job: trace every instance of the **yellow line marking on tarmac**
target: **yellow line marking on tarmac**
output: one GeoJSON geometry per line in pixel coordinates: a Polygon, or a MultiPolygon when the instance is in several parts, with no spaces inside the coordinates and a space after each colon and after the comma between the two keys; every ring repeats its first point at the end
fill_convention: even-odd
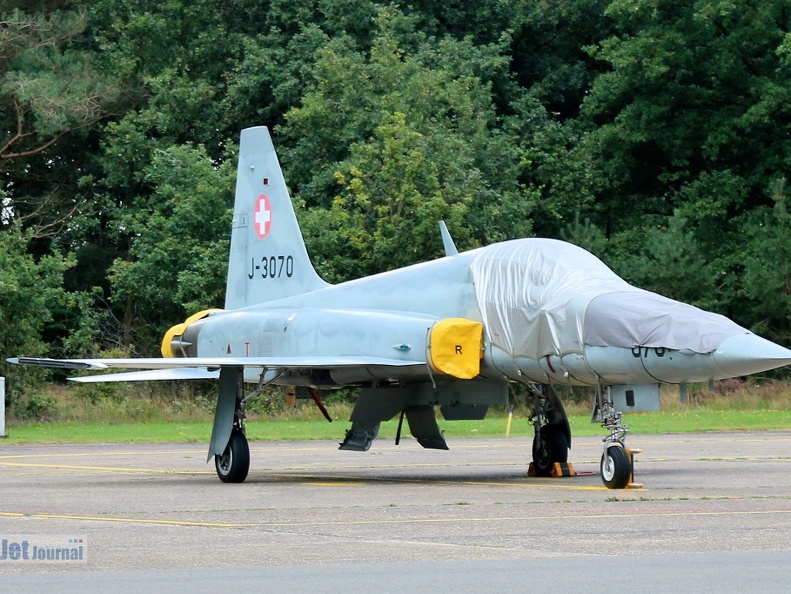
{"type": "MultiPolygon", "coordinates": [[[[493,481],[457,481],[446,479],[434,480],[430,479],[394,477],[365,477],[363,481],[358,477],[335,477],[318,474],[304,474],[281,471],[276,473],[265,473],[262,477],[282,480],[293,479],[307,482],[316,486],[351,486],[368,482],[386,482],[446,484],[531,488],[584,490],[605,490],[604,486],[592,486],[572,485],[562,479],[548,479],[554,482],[562,480],[563,484],[550,484],[543,482],[539,483],[534,477],[525,477],[525,483],[493,481]]],[[[164,469],[54,464],[12,462],[0,462],[0,467],[75,470],[95,472],[178,474],[193,475],[214,474],[210,471],[164,469]]],[[[365,466],[351,467],[340,466],[327,468],[323,470],[377,469],[377,466],[365,466]]],[[[443,467],[447,464],[414,465],[426,467],[443,467]]],[[[479,466],[477,463],[468,466],[479,466]]],[[[413,465],[402,465],[407,468],[413,465]]],[[[383,468],[391,467],[383,464],[383,468]]],[[[499,466],[504,464],[490,464],[499,466]]]]}
{"type": "Polygon", "coordinates": [[[763,511],[706,512],[684,512],[613,514],[593,514],[581,515],[510,517],[480,518],[418,518],[394,520],[367,520],[345,521],[260,523],[255,525],[262,527],[291,527],[314,526],[353,525],[400,524],[463,523],[503,522],[530,522],[540,520],[548,521],[586,519],[630,519],[648,516],[655,517],[687,517],[757,515],[791,514],[791,510],[767,510],[763,511]]]}
{"type": "Polygon", "coordinates": [[[98,451],[75,453],[69,453],[53,452],[42,454],[24,454],[0,455],[0,460],[6,460],[24,458],[53,458],[88,457],[127,456],[174,455],[192,454],[196,455],[200,454],[205,455],[206,449],[201,449],[160,451],[146,451],[142,450],[136,451],[122,451],[118,452],[98,451]]]}
{"type": "Polygon", "coordinates": [[[340,480],[336,482],[309,481],[302,484],[307,486],[328,487],[351,486],[358,486],[362,484],[361,482],[357,481],[348,481],[340,480]]]}
{"type": "MultiPolygon", "coordinates": [[[[202,446],[190,449],[168,450],[102,451],[101,447],[107,447],[107,444],[76,443],[72,444],[12,444],[12,447],[19,448],[29,447],[33,449],[46,448],[62,448],[66,449],[72,446],[87,447],[93,447],[97,449],[85,452],[60,452],[0,455],[0,459],[47,457],[66,457],[144,455],[166,455],[190,453],[205,453],[206,448],[202,446]]],[[[325,440],[319,445],[305,445],[302,441],[289,442],[285,445],[268,445],[273,442],[258,442],[251,438],[249,443],[251,451],[275,452],[279,451],[300,452],[328,452],[328,444],[325,440]]],[[[530,444],[507,443],[483,444],[455,444],[454,450],[474,449],[521,448],[529,448],[530,444]]],[[[329,444],[337,446],[337,440],[330,440],[329,444]]],[[[140,446],[151,445],[141,441],[140,446]]],[[[393,444],[378,444],[388,447],[393,444]]]]}
{"type": "MultiPolygon", "coordinates": [[[[494,481],[475,481],[465,480],[405,478],[401,477],[365,477],[361,481],[360,477],[334,477],[283,472],[262,475],[264,479],[276,479],[280,481],[295,480],[305,485],[327,487],[357,486],[374,482],[386,483],[390,482],[424,484],[464,485],[479,486],[508,487],[535,489],[562,489],[576,491],[603,491],[607,488],[603,486],[595,486],[573,485],[562,479],[550,479],[554,484],[539,482],[533,477],[525,477],[525,482],[521,483],[494,481]]],[[[129,473],[151,473],[179,475],[214,475],[213,471],[130,468],[125,468],[94,466],[14,463],[0,462],[0,467],[4,466],[18,468],[33,468],[86,471],[94,473],[108,472],[129,473]]]]}
{"type": "MultiPolygon", "coordinates": [[[[4,460],[35,458],[99,457],[110,456],[137,456],[185,454],[192,454],[199,457],[203,457],[207,454],[205,449],[200,450],[189,450],[154,452],[139,451],[135,452],[109,452],[105,453],[99,452],[64,454],[57,453],[43,454],[30,454],[0,455],[0,465],[12,465],[4,460]]],[[[322,466],[326,468],[399,468],[422,467],[428,468],[450,466],[521,466],[527,464],[522,461],[515,461],[509,462],[503,461],[467,462],[450,461],[437,463],[412,463],[408,462],[399,464],[386,463],[376,464],[339,464],[322,466]]],[[[295,470],[312,468],[316,465],[291,465],[286,468],[295,470]]],[[[317,450],[318,451],[327,451],[325,449],[317,450]]],[[[256,451],[251,447],[251,452],[256,451]]],[[[272,451],[263,449],[260,451],[272,451]]]]}
{"type": "Polygon", "coordinates": [[[0,462],[0,466],[4,467],[25,468],[45,468],[75,470],[130,473],[149,473],[172,474],[204,474],[209,472],[207,471],[178,470],[172,469],[159,469],[139,468],[74,465],[31,463],[0,462]]]}
{"type": "Polygon", "coordinates": [[[149,518],[145,519],[139,518],[98,517],[92,516],[63,515],[36,513],[0,512],[0,517],[19,517],[49,519],[58,519],[88,521],[114,522],[131,523],[154,524],[189,526],[220,527],[248,527],[261,526],[261,524],[253,523],[225,523],[170,520],[164,520],[149,518]]]}
{"type": "MultiPolygon", "coordinates": [[[[605,486],[593,486],[573,485],[561,478],[549,479],[553,484],[538,481],[533,477],[525,477],[525,483],[493,481],[481,481],[440,479],[436,480],[429,478],[373,477],[336,477],[318,474],[302,474],[295,472],[284,472],[281,468],[279,472],[264,473],[262,477],[283,480],[297,480],[317,486],[352,486],[370,482],[398,482],[402,483],[468,485],[507,487],[554,489],[593,491],[605,490],[605,486]]],[[[176,474],[189,475],[209,475],[214,473],[206,470],[186,470],[76,465],[11,462],[0,462],[0,467],[69,470],[96,472],[176,474]]],[[[380,466],[360,466],[354,467],[339,466],[323,468],[327,470],[376,469],[380,466]]],[[[404,465],[399,467],[409,468],[413,466],[426,467],[446,467],[448,464],[428,464],[424,465],[404,465]]],[[[511,464],[492,463],[487,465],[499,466],[511,464]]],[[[380,468],[388,468],[393,466],[384,465],[380,468]]],[[[470,464],[467,466],[481,466],[478,464],[470,464]]],[[[299,466],[293,470],[300,470],[299,466]]]]}
{"type": "MultiPolygon", "coordinates": [[[[449,460],[448,462],[442,463],[408,463],[397,464],[387,463],[377,464],[373,463],[367,464],[332,464],[321,465],[321,469],[326,470],[346,470],[404,468],[405,469],[413,468],[474,467],[496,467],[519,466],[524,467],[526,474],[527,467],[527,463],[518,461],[512,462],[460,462],[449,460]]],[[[282,468],[271,467],[261,469],[265,471],[272,471],[281,472],[317,469],[317,464],[312,465],[292,465],[282,468]]]]}
{"type": "Polygon", "coordinates": [[[273,478],[281,480],[290,479],[296,479],[308,484],[334,486],[356,485],[376,482],[389,483],[395,482],[400,483],[406,483],[438,485],[464,485],[551,489],[560,489],[590,491],[604,491],[609,490],[604,486],[595,486],[573,485],[567,482],[570,477],[543,479],[525,476],[524,482],[514,482],[471,480],[460,480],[425,478],[381,477],[366,477],[363,481],[356,477],[337,477],[309,474],[287,473],[263,475],[267,478],[273,478]]]}
{"type": "MultiPolygon", "coordinates": [[[[525,466],[520,462],[455,463],[450,461],[446,463],[364,464],[356,464],[322,465],[323,470],[350,470],[396,468],[441,468],[451,466],[455,467],[506,466],[525,466]]],[[[162,469],[151,469],[128,467],[117,467],[82,465],[50,464],[29,462],[7,462],[0,459],[0,467],[28,467],[103,470],[130,472],[181,473],[189,473],[189,471],[181,471],[162,469]]],[[[284,468],[273,467],[259,469],[264,472],[270,471],[281,472],[296,471],[316,468],[315,465],[292,465],[284,468]]]]}
{"type": "Polygon", "coordinates": [[[459,517],[441,518],[415,518],[386,520],[320,521],[288,522],[256,522],[242,523],[204,522],[184,520],[171,520],[151,518],[134,518],[67,515],[39,513],[0,512],[0,517],[51,519],[127,523],[230,528],[249,527],[278,528],[297,528],[302,527],[388,525],[470,523],[515,522],[553,521],[568,520],[599,520],[630,519],[646,517],[705,517],[746,516],[791,514],[791,510],[760,510],[754,511],[709,512],[684,512],[608,514],[563,515],[553,516],[516,516],[487,518],[483,517],[463,518],[459,517]]]}

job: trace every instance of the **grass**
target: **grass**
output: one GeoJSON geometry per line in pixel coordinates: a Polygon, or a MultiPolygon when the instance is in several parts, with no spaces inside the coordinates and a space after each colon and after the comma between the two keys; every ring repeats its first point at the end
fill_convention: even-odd
{"type": "MultiPolygon", "coordinates": [[[[180,387],[152,392],[153,388],[142,388],[138,385],[117,384],[93,389],[58,387],[52,388],[22,411],[38,411],[33,419],[10,418],[7,424],[7,437],[1,443],[182,442],[206,443],[210,437],[213,414],[213,400],[203,392],[189,392],[180,387]]],[[[691,390],[689,404],[679,403],[677,389],[669,387],[662,392],[662,411],[628,414],[623,417],[633,434],[660,434],[677,432],[791,430],[791,386],[784,383],[753,384],[731,380],[721,383],[712,391],[697,387],[691,390]]],[[[276,394],[269,400],[263,399],[251,408],[247,425],[248,437],[252,440],[282,441],[291,440],[341,440],[349,426],[350,404],[330,401],[328,407],[335,422],[327,423],[310,402],[299,402],[296,408],[285,408],[282,398],[276,394]]],[[[464,437],[500,437],[506,435],[507,409],[497,406],[484,420],[447,422],[440,419],[439,424],[449,439],[464,437]]],[[[567,405],[573,435],[605,435],[600,426],[590,422],[589,402],[567,405]]],[[[517,408],[511,427],[511,436],[532,437],[533,431],[524,408],[517,408]]],[[[391,440],[396,437],[397,419],[383,423],[378,437],[391,440]]]]}
{"type": "MultiPolygon", "coordinates": [[[[56,421],[12,424],[7,429],[7,438],[0,443],[62,443],[153,442],[208,442],[212,427],[211,422],[149,422],[105,424],[56,421]]],[[[625,418],[632,434],[656,434],[713,431],[751,431],[791,429],[791,411],[692,411],[688,413],[635,413],[625,418]]],[[[256,441],[342,440],[346,429],[351,425],[343,418],[331,423],[321,419],[257,418],[246,423],[248,439],[256,441]]],[[[504,437],[508,418],[502,415],[493,415],[482,421],[438,421],[447,438],[476,437],[504,437]]],[[[570,417],[573,436],[605,435],[600,425],[591,423],[588,416],[575,415],[570,417]]],[[[532,437],[533,429],[525,417],[513,419],[510,436],[532,437]]],[[[396,434],[397,420],[382,423],[378,438],[393,440],[396,434]]]]}

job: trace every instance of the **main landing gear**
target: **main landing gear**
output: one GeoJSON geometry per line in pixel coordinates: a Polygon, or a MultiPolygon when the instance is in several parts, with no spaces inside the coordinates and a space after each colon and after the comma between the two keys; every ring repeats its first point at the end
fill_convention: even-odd
{"type": "Polygon", "coordinates": [[[248,475],[250,464],[250,454],[249,445],[246,437],[244,424],[245,412],[245,400],[240,392],[236,398],[232,430],[226,447],[222,454],[215,454],[215,468],[218,476],[223,483],[242,483],[248,475]]]}
{"type": "MultiPolygon", "coordinates": [[[[250,466],[250,451],[245,432],[244,420],[246,416],[246,402],[262,393],[266,387],[276,380],[281,375],[278,371],[264,369],[261,373],[256,387],[250,394],[244,395],[244,368],[229,366],[220,368],[219,391],[207,462],[214,458],[216,472],[221,481],[227,483],[241,483],[247,478],[250,466]]],[[[308,387],[309,393],[328,421],[332,420],[316,392],[308,387]]]]}
{"type": "Polygon", "coordinates": [[[530,420],[535,429],[532,451],[533,464],[532,470],[536,476],[550,476],[556,463],[567,464],[569,448],[571,444],[571,433],[567,418],[561,402],[550,385],[530,385],[531,392],[530,401],[532,410],[530,420]]]}
{"type": "Polygon", "coordinates": [[[263,375],[256,390],[248,396],[244,397],[244,368],[227,367],[220,370],[219,395],[209,453],[209,460],[213,454],[217,474],[221,481],[227,483],[242,483],[247,477],[250,465],[250,451],[245,433],[244,420],[246,415],[245,406],[247,400],[260,393],[264,386],[263,375]]]}
{"type": "Polygon", "coordinates": [[[640,486],[633,483],[633,455],[642,450],[631,450],[625,447],[625,442],[628,426],[622,422],[622,413],[616,411],[613,406],[611,386],[599,386],[596,393],[592,421],[601,423],[602,427],[611,432],[603,439],[603,452],[600,463],[600,474],[605,486],[611,489],[623,489],[631,486],[635,487],[640,486]]]}

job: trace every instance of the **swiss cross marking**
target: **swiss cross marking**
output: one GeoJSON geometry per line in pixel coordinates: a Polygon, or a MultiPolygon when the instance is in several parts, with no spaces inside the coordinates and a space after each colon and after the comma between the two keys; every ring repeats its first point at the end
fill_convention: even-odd
{"type": "Polygon", "coordinates": [[[254,222],[256,235],[261,239],[266,238],[271,229],[272,217],[272,212],[269,198],[265,194],[261,194],[256,200],[254,211],[254,222]]]}

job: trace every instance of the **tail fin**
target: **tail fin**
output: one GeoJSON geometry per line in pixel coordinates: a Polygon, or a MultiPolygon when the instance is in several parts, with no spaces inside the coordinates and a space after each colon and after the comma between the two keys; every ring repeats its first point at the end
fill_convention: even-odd
{"type": "Polygon", "coordinates": [[[264,127],[254,127],[243,130],[241,135],[225,305],[225,309],[234,309],[308,292],[327,286],[315,271],[309,259],[285,182],[268,129],[264,127]]]}

